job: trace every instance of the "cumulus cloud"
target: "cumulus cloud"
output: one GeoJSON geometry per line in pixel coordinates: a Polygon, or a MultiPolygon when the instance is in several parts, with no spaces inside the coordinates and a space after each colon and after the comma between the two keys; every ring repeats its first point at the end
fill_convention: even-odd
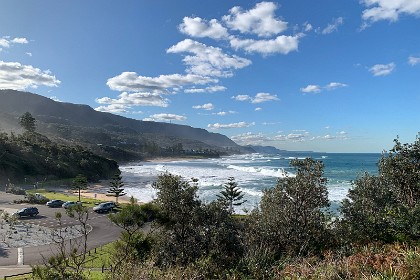
{"type": "Polygon", "coordinates": [[[237,101],[245,101],[252,100],[252,98],[248,95],[236,95],[238,96],[234,96],[231,98],[237,101]]]}
{"type": "Polygon", "coordinates": [[[280,99],[276,96],[278,95],[273,95],[269,93],[257,93],[254,98],[248,95],[240,95],[234,96],[231,98],[237,101],[249,101],[254,104],[262,103],[264,102],[277,101],[280,99]]]}
{"type": "Polygon", "coordinates": [[[219,111],[221,112],[213,113],[211,114],[213,115],[224,116],[230,114],[235,114],[238,112],[234,111],[219,111]]]}
{"type": "Polygon", "coordinates": [[[188,53],[193,54],[184,56],[183,62],[188,66],[187,73],[196,74],[204,76],[223,77],[229,77],[233,76],[233,71],[231,70],[244,68],[252,63],[250,60],[234,55],[228,55],[223,53],[222,49],[206,45],[190,39],[186,39],[171,47],[166,51],[169,53],[188,53]]]}
{"type": "Polygon", "coordinates": [[[213,124],[209,124],[208,127],[210,129],[226,129],[239,128],[243,128],[253,126],[255,125],[255,122],[250,123],[244,122],[239,122],[237,123],[223,124],[217,123],[213,124]]]}
{"type": "Polygon", "coordinates": [[[126,110],[130,107],[120,104],[109,104],[111,105],[104,106],[100,106],[95,108],[96,111],[112,113],[128,113],[128,110],[126,110]]]}
{"type": "Polygon", "coordinates": [[[340,18],[334,19],[332,23],[328,24],[329,25],[320,32],[325,35],[328,34],[332,33],[338,30],[338,27],[342,25],[344,23],[344,19],[342,17],[338,17],[340,18]]]}
{"type": "Polygon", "coordinates": [[[257,3],[255,7],[247,11],[243,11],[241,7],[237,6],[232,8],[229,12],[229,14],[223,17],[223,20],[227,25],[230,29],[238,31],[242,33],[247,33],[254,34],[261,37],[266,37],[278,34],[282,32],[287,29],[287,22],[284,21],[275,17],[275,12],[277,8],[276,4],[272,2],[260,2],[262,3],[257,3]]]}
{"type": "Polygon", "coordinates": [[[218,85],[214,85],[216,86],[211,86],[204,88],[193,88],[185,89],[184,92],[187,93],[210,93],[224,91],[227,89],[226,87],[218,85]]]}
{"type": "Polygon", "coordinates": [[[323,87],[328,90],[333,90],[339,88],[346,87],[349,85],[342,83],[336,82],[332,82],[323,87]]]}
{"type": "Polygon", "coordinates": [[[321,92],[321,87],[318,85],[309,85],[303,88],[300,88],[300,91],[306,93],[317,93],[321,92]]]}
{"type": "Polygon", "coordinates": [[[289,52],[298,50],[299,40],[304,34],[298,34],[293,36],[280,35],[274,39],[261,40],[247,39],[241,39],[233,37],[230,41],[230,46],[236,50],[241,49],[249,53],[258,53],[264,55],[269,55],[277,53],[288,54],[289,52]]]}
{"type": "Polygon", "coordinates": [[[330,82],[330,83],[324,86],[316,85],[309,85],[303,88],[300,88],[300,91],[304,93],[319,93],[323,90],[333,90],[344,87],[347,87],[348,85],[343,83],[337,82],[330,82]]]}
{"type": "Polygon", "coordinates": [[[261,133],[259,133],[255,134],[251,132],[247,132],[247,133],[240,134],[235,136],[232,136],[231,139],[238,144],[242,145],[246,145],[262,143],[265,142],[271,141],[273,140],[261,133]]]}
{"type": "Polygon", "coordinates": [[[191,74],[183,75],[179,74],[165,75],[161,75],[157,77],[151,77],[141,76],[134,72],[124,72],[119,75],[112,78],[108,79],[107,84],[110,89],[118,91],[137,92],[148,92],[164,94],[165,93],[170,93],[171,90],[175,88],[180,87],[187,85],[200,85],[207,84],[213,82],[217,82],[217,80],[209,77],[205,77],[200,75],[191,74]]]}
{"type": "Polygon", "coordinates": [[[415,16],[420,16],[420,1],[416,0],[363,0],[360,2],[367,7],[362,14],[362,18],[367,22],[376,22],[382,20],[388,20],[394,22],[398,20],[400,15],[405,14],[415,16]]]}
{"type": "Polygon", "coordinates": [[[117,113],[126,113],[131,108],[137,106],[147,106],[168,107],[169,100],[164,98],[157,93],[132,93],[122,92],[118,97],[118,99],[113,99],[108,97],[98,98],[95,101],[100,104],[106,104],[106,106],[100,106],[94,109],[98,111],[117,113]]]}
{"type": "Polygon", "coordinates": [[[394,70],[396,66],[395,63],[391,63],[387,64],[377,64],[371,67],[369,70],[374,76],[385,76],[391,74],[394,70]]]}
{"type": "Polygon", "coordinates": [[[276,96],[278,95],[272,95],[268,93],[257,93],[255,97],[253,98],[251,102],[255,104],[266,102],[274,101],[278,101],[280,99],[276,96]]]}
{"type": "Polygon", "coordinates": [[[0,47],[6,48],[10,48],[12,45],[17,44],[28,44],[28,40],[25,38],[19,38],[17,37],[12,39],[8,36],[7,36],[0,38],[0,47]]]}
{"type": "Polygon", "coordinates": [[[197,109],[212,110],[214,109],[214,105],[211,103],[205,103],[207,104],[192,106],[192,108],[197,109]]]}
{"type": "Polygon", "coordinates": [[[185,116],[173,114],[163,113],[159,114],[156,114],[152,115],[147,118],[143,119],[143,121],[183,121],[187,119],[185,116]]]}
{"type": "Polygon", "coordinates": [[[420,64],[420,57],[410,56],[408,59],[408,63],[413,66],[419,64],[420,64]]]}
{"type": "Polygon", "coordinates": [[[179,25],[179,30],[183,33],[192,37],[198,37],[200,38],[205,37],[209,37],[215,39],[219,39],[228,37],[228,33],[227,29],[220,24],[216,19],[214,19],[207,21],[198,17],[190,18],[192,17],[184,17],[183,23],[179,25]]]}
{"type": "Polygon", "coordinates": [[[43,71],[30,65],[23,65],[17,62],[8,62],[0,61],[0,89],[7,89],[24,90],[28,88],[36,88],[39,86],[57,87],[61,83],[49,70],[43,71]]]}

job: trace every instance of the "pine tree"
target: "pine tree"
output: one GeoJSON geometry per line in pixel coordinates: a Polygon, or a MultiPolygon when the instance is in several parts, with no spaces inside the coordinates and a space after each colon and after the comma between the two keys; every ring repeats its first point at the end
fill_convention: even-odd
{"type": "Polygon", "coordinates": [[[36,126],[36,120],[29,112],[25,112],[19,119],[19,124],[28,132],[35,132],[36,126]]]}
{"type": "Polygon", "coordinates": [[[87,179],[84,175],[80,174],[73,180],[72,184],[74,188],[78,190],[78,197],[79,197],[78,201],[81,201],[81,189],[86,189],[87,185],[88,184],[87,179]]]}
{"type": "Polygon", "coordinates": [[[116,202],[118,205],[118,198],[122,196],[126,195],[123,188],[124,184],[122,180],[122,177],[120,173],[116,173],[111,180],[110,183],[111,186],[109,190],[107,191],[109,196],[113,196],[116,198],[116,202]]]}
{"type": "Polygon", "coordinates": [[[239,189],[238,185],[235,181],[234,177],[228,177],[228,182],[224,184],[224,190],[220,191],[220,195],[217,195],[219,201],[223,202],[224,204],[225,202],[229,209],[229,213],[233,213],[233,206],[239,206],[246,202],[248,200],[242,200],[244,196],[244,192],[243,194],[239,189]]]}

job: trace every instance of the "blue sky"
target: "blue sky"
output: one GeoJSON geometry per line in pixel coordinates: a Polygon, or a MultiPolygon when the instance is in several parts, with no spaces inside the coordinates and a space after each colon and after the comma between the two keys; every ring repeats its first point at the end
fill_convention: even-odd
{"type": "Polygon", "coordinates": [[[9,88],[34,92],[60,101],[89,105],[97,110],[109,112],[140,120],[162,121],[190,125],[227,135],[239,144],[262,144],[290,150],[309,150],[329,152],[379,152],[392,147],[392,140],[398,135],[402,142],[413,142],[420,128],[420,0],[330,0],[314,1],[304,0],[265,2],[257,1],[195,1],[191,0],[117,1],[104,0],[78,1],[45,0],[41,1],[0,0],[0,89],[9,88]]]}

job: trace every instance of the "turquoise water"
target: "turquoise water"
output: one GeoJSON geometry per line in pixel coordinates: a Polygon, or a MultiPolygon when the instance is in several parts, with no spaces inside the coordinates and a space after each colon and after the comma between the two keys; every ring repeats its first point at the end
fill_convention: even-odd
{"type": "Polygon", "coordinates": [[[185,160],[170,162],[144,162],[121,166],[123,178],[127,192],[141,201],[147,202],[155,198],[156,193],[152,187],[153,182],[160,173],[167,172],[181,176],[187,180],[193,177],[199,179],[199,198],[206,202],[214,200],[222,188],[228,177],[234,177],[248,201],[240,208],[251,209],[258,205],[262,195],[262,190],[274,187],[279,179],[285,176],[285,172],[293,174],[294,170],[289,165],[291,159],[311,157],[324,163],[324,174],[327,179],[327,185],[329,193],[329,199],[335,204],[339,203],[345,197],[354,180],[365,172],[372,174],[377,174],[377,164],[380,158],[381,154],[354,154],[320,153],[289,152],[280,154],[269,155],[259,154],[237,155],[215,159],[185,160]]]}

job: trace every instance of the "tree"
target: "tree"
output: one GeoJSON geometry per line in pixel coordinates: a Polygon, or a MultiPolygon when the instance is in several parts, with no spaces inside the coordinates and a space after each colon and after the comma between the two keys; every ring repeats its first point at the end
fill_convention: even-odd
{"type": "Polygon", "coordinates": [[[115,214],[111,214],[109,217],[112,222],[123,230],[120,240],[117,241],[114,246],[115,250],[111,260],[112,263],[111,268],[111,273],[112,279],[120,279],[116,276],[120,275],[129,274],[130,267],[137,265],[139,261],[145,259],[151,250],[151,242],[149,237],[141,231],[147,219],[147,214],[140,205],[132,203],[123,207],[121,211],[115,214]]]}
{"type": "Polygon", "coordinates": [[[36,120],[29,112],[25,112],[19,119],[19,124],[28,132],[35,132],[36,126],[36,120]]]}
{"type": "Polygon", "coordinates": [[[349,192],[349,199],[344,200],[341,210],[343,217],[341,223],[342,231],[348,233],[348,241],[353,242],[367,242],[377,240],[386,242],[416,240],[420,237],[420,140],[418,136],[413,144],[401,144],[398,138],[394,140],[394,146],[389,152],[383,153],[379,163],[379,174],[375,176],[367,174],[355,181],[354,186],[349,192]]]}
{"type": "Polygon", "coordinates": [[[113,196],[116,198],[116,202],[118,205],[118,198],[122,196],[126,195],[123,188],[124,184],[122,180],[122,177],[120,173],[116,173],[111,180],[110,183],[111,186],[109,190],[107,191],[109,196],[113,196]]]}
{"type": "Polygon", "coordinates": [[[241,244],[235,221],[224,205],[217,201],[204,205],[198,198],[197,193],[198,187],[194,178],[191,182],[185,181],[180,177],[167,173],[160,176],[153,186],[157,191],[156,204],[160,210],[156,224],[161,226],[157,231],[157,242],[154,249],[156,259],[155,263],[161,266],[166,267],[176,264],[184,266],[193,263],[198,266],[203,265],[202,269],[210,276],[214,278],[217,273],[223,274],[223,270],[238,260],[241,253],[241,244]]]}
{"type": "Polygon", "coordinates": [[[262,250],[269,255],[269,258],[279,258],[285,253],[291,256],[304,255],[311,253],[318,253],[324,245],[327,238],[327,218],[324,211],[329,205],[328,194],[326,186],[326,180],[323,176],[323,163],[309,158],[302,160],[291,160],[291,166],[295,167],[296,177],[286,177],[280,179],[275,187],[264,191],[259,208],[250,215],[248,242],[250,243],[248,250],[256,252],[262,250]],[[269,248],[270,252],[266,252],[269,248]]]}
{"type": "Polygon", "coordinates": [[[87,179],[84,175],[80,174],[73,180],[72,184],[73,188],[77,189],[78,191],[78,201],[81,201],[81,189],[86,189],[87,185],[88,184],[87,179]]]}
{"type": "Polygon", "coordinates": [[[227,205],[230,213],[234,213],[233,206],[239,206],[246,202],[246,200],[243,200],[244,194],[243,192],[239,190],[238,184],[235,181],[234,177],[228,177],[228,182],[224,184],[224,190],[221,191],[219,196],[217,194],[218,200],[227,205]]]}
{"type": "Polygon", "coordinates": [[[67,235],[67,231],[62,222],[62,214],[58,212],[56,214],[56,219],[59,225],[57,229],[52,234],[52,240],[55,245],[58,253],[48,259],[43,259],[43,265],[37,265],[32,267],[32,272],[36,279],[54,280],[57,279],[80,280],[86,280],[90,269],[87,266],[87,240],[90,228],[87,222],[89,217],[87,208],[80,205],[76,206],[66,210],[67,215],[75,220],[79,226],[76,228],[81,236],[80,238],[68,239],[67,235]]]}

